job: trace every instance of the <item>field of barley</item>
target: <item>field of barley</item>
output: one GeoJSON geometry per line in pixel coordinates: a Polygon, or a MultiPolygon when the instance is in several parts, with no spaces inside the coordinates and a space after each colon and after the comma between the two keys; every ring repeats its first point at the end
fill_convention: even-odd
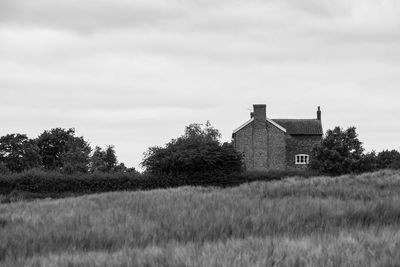
{"type": "Polygon", "coordinates": [[[0,204],[0,266],[400,266],[400,171],[386,170],[355,176],[301,178],[297,177],[271,182],[256,182],[226,189],[217,188],[187,187],[149,191],[104,193],[56,200],[50,199],[0,204]]]}

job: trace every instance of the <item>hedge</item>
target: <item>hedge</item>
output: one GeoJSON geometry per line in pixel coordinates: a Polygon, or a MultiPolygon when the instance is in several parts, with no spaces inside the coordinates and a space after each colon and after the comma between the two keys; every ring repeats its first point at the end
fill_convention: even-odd
{"type": "Polygon", "coordinates": [[[231,174],[227,175],[214,173],[193,175],[189,177],[185,176],[174,177],[166,176],[161,177],[148,174],[130,173],[121,173],[113,174],[101,173],[74,175],[63,174],[56,172],[48,172],[40,170],[31,170],[17,174],[10,174],[0,175],[0,195],[8,195],[17,192],[23,192],[28,193],[32,197],[61,197],[66,195],[96,193],[111,191],[120,191],[147,190],[182,186],[186,185],[199,186],[207,186],[228,187],[250,182],[255,181],[267,181],[280,179],[284,177],[297,175],[306,176],[312,175],[305,172],[251,172],[231,174]]]}

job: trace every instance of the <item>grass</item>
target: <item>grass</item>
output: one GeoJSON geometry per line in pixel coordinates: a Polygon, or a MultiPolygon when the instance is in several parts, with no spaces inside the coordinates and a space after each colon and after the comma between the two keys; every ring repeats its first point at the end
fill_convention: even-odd
{"type": "Polygon", "coordinates": [[[148,191],[106,193],[54,200],[23,201],[0,205],[0,266],[398,266],[400,259],[400,172],[387,170],[358,176],[298,178],[289,178],[281,181],[257,182],[227,189],[215,188],[189,187],[148,191]]]}

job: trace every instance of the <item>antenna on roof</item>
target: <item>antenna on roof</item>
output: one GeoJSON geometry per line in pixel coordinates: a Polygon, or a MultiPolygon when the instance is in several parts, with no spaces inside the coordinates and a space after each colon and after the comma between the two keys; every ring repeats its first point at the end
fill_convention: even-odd
{"type": "Polygon", "coordinates": [[[250,111],[250,118],[253,118],[254,117],[254,113],[252,109],[248,108],[246,109],[250,111]]]}

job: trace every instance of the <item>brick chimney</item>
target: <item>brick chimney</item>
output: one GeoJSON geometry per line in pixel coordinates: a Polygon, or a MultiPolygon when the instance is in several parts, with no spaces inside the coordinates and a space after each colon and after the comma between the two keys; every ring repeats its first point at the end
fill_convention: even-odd
{"type": "Polygon", "coordinates": [[[253,115],[254,120],[252,124],[253,129],[252,136],[252,147],[253,153],[252,157],[253,169],[257,170],[266,171],[268,168],[268,137],[266,115],[266,104],[254,104],[253,107],[254,110],[253,115]]]}
{"type": "Polygon", "coordinates": [[[253,116],[255,121],[259,121],[265,123],[266,119],[266,105],[264,104],[254,104],[253,107],[254,113],[253,111],[253,116]]]}
{"type": "Polygon", "coordinates": [[[321,121],[321,111],[320,106],[318,106],[317,115],[317,120],[321,121]]]}

